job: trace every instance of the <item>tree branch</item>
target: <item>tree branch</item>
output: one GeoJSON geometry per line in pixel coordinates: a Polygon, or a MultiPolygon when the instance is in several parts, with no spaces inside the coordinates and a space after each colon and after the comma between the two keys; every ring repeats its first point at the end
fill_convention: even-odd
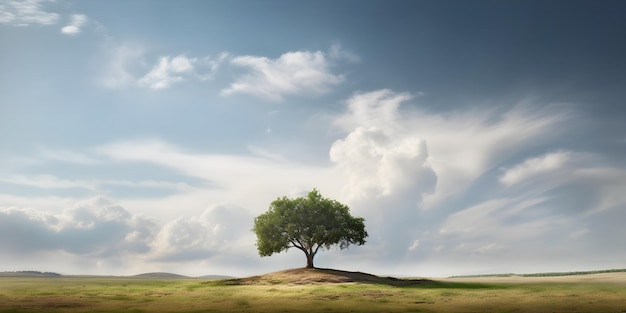
{"type": "Polygon", "coordinates": [[[296,244],[296,242],[294,240],[290,239],[289,242],[293,245],[291,246],[299,249],[303,251],[306,251],[304,247],[301,245],[296,244]]]}
{"type": "Polygon", "coordinates": [[[314,256],[318,251],[322,245],[318,245],[313,253],[314,256]]]}

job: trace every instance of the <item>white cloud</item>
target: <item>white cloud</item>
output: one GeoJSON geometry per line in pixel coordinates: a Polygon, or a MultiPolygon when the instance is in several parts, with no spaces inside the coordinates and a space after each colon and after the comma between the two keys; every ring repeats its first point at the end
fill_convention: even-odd
{"type": "Polygon", "coordinates": [[[123,257],[130,253],[146,253],[155,229],[154,223],[144,217],[132,214],[123,208],[113,204],[102,198],[95,198],[88,201],[81,202],[57,215],[31,209],[17,208],[0,208],[0,246],[6,251],[16,252],[20,255],[36,254],[45,251],[64,251],[71,254],[95,257],[123,257]]]}
{"type": "Polygon", "coordinates": [[[411,98],[409,94],[404,93],[396,94],[389,90],[382,90],[369,93],[357,94],[348,100],[348,112],[334,122],[346,129],[353,128],[344,139],[337,140],[331,147],[329,154],[331,160],[341,172],[341,176],[348,177],[344,189],[347,199],[371,199],[383,196],[396,196],[408,191],[419,198],[422,193],[433,191],[437,178],[428,161],[429,156],[426,142],[415,133],[409,132],[397,123],[400,119],[398,108],[401,103],[411,98]]]}
{"type": "Polygon", "coordinates": [[[183,75],[193,72],[194,68],[193,63],[197,63],[197,59],[193,58],[188,58],[181,55],[170,59],[170,57],[164,57],[160,58],[159,63],[153,67],[151,71],[140,79],[138,81],[139,85],[151,88],[156,90],[166,88],[172,85],[172,84],[183,80],[183,75]]]}
{"type": "MultiPolygon", "coordinates": [[[[344,115],[335,118],[335,125],[346,131],[351,132],[360,127],[365,130],[374,127],[392,135],[395,141],[410,138],[423,142],[425,153],[427,148],[425,161],[437,177],[436,188],[432,194],[428,193],[424,194],[422,207],[427,208],[435,207],[445,200],[454,197],[470,186],[473,181],[490,169],[522,150],[544,142],[557,135],[556,127],[573,115],[567,111],[554,109],[550,105],[539,108],[536,104],[522,102],[507,111],[497,110],[477,110],[457,111],[446,114],[429,114],[409,106],[400,106],[416,96],[406,93],[398,93],[391,90],[384,89],[365,93],[357,93],[347,101],[348,109],[344,115]]],[[[365,171],[362,176],[368,175],[365,171]]]]}
{"type": "Polygon", "coordinates": [[[43,9],[44,3],[54,1],[40,0],[5,0],[0,2],[0,24],[4,24],[14,26],[28,26],[34,24],[38,24],[47,25],[56,24],[59,18],[59,14],[50,12],[47,12],[43,9]]]}
{"type": "Polygon", "coordinates": [[[356,54],[349,51],[344,50],[339,44],[333,44],[330,48],[330,49],[328,53],[329,57],[337,59],[344,59],[352,63],[357,63],[361,61],[361,57],[356,54]]]}
{"type": "Polygon", "coordinates": [[[428,156],[425,142],[414,136],[403,137],[399,134],[388,133],[378,128],[373,127],[368,129],[360,127],[349,134],[345,139],[336,141],[330,149],[330,158],[345,174],[348,180],[345,190],[348,199],[368,199],[384,196],[394,196],[411,188],[413,193],[419,193],[431,190],[436,182],[436,177],[432,169],[427,162],[428,156]],[[423,188],[417,188],[416,184],[422,181],[423,188]]]}
{"type": "Polygon", "coordinates": [[[223,63],[227,61],[230,56],[227,52],[220,53],[215,59],[208,56],[203,58],[191,58],[184,55],[173,56],[162,56],[151,68],[147,73],[145,73],[148,66],[146,61],[145,50],[140,47],[132,45],[121,45],[111,50],[110,55],[110,61],[105,74],[103,82],[106,87],[124,87],[134,85],[149,88],[155,90],[161,90],[171,87],[173,84],[187,80],[192,80],[205,81],[213,78],[215,73],[223,63]]]}
{"type": "Polygon", "coordinates": [[[317,95],[327,93],[331,87],[339,84],[345,79],[341,76],[333,74],[330,70],[330,65],[325,54],[321,52],[298,51],[285,53],[276,59],[256,56],[238,56],[231,59],[230,64],[248,69],[250,71],[221,92],[225,96],[240,93],[244,93],[276,102],[282,101],[284,96],[304,93],[317,95]]]}
{"type": "Polygon", "coordinates": [[[548,153],[542,156],[530,158],[519,164],[507,170],[500,178],[500,182],[508,186],[518,184],[533,178],[534,177],[556,171],[564,167],[570,159],[570,152],[560,151],[562,152],[556,152],[548,153]]]}
{"type": "Polygon", "coordinates": [[[153,252],[149,258],[160,261],[174,261],[202,259],[207,259],[218,254],[224,254],[238,252],[238,248],[243,245],[245,249],[254,251],[254,238],[251,232],[253,216],[243,208],[231,206],[220,205],[205,210],[200,216],[185,218],[179,218],[164,225],[160,230],[152,244],[153,252]]]}
{"type": "Polygon", "coordinates": [[[30,176],[18,175],[0,178],[0,181],[20,185],[31,186],[40,188],[51,189],[64,189],[73,188],[88,189],[95,190],[94,184],[88,184],[84,181],[73,181],[69,180],[61,179],[53,175],[43,175],[36,175],[30,176]]]}
{"type": "Polygon", "coordinates": [[[180,191],[188,191],[194,188],[188,184],[183,182],[162,181],[152,180],[141,180],[137,181],[125,180],[99,179],[83,180],[85,179],[65,179],[52,175],[43,174],[39,175],[15,175],[0,178],[0,182],[10,183],[10,184],[34,187],[45,189],[83,189],[106,194],[109,186],[120,186],[132,188],[161,189],[180,191]]]}
{"type": "Polygon", "coordinates": [[[187,176],[199,178],[207,182],[212,187],[203,191],[203,195],[217,202],[234,204],[243,207],[258,207],[260,203],[268,204],[277,196],[294,189],[301,189],[310,190],[316,186],[320,186],[322,193],[326,190],[332,191],[337,189],[331,173],[331,169],[288,161],[274,155],[258,155],[252,156],[190,153],[172,144],[159,140],[137,140],[120,142],[99,147],[97,151],[102,155],[121,162],[138,162],[158,165],[175,170],[187,176]],[[271,177],[271,184],[266,180],[271,177]],[[242,198],[242,194],[248,195],[242,198]],[[325,188],[321,186],[331,186],[325,188]]]}
{"type": "MultiPolygon", "coordinates": [[[[251,145],[247,155],[221,154],[188,151],[181,147],[159,139],[121,141],[99,147],[89,154],[61,150],[40,154],[45,159],[91,165],[131,166],[135,163],[156,165],[184,176],[198,178],[207,184],[191,187],[175,182],[142,180],[138,181],[102,180],[75,181],[57,177],[6,175],[6,178],[39,185],[43,188],[90,186],[100,191],[109,184],[166,188],[178,191],[158,198],[136,197],[118,200],[124,207],[156,217],[166,224],[148,235],[130,226],[119,241],[135,242],[143,239],[142,252],[127,252],[146,264],[211,266],[220,262],[246,264],[266,262],[255,254],[253,233],[249,231],[252,217],[267,209],[267,205],[278,196],[298,196],[316,186],[324,195],[348,204],[355,215],[365,217],[370,237],[366,246],[349,251],[347,255],[337,257],[337,266],[354,265],[345,260],[368,259],[359,270],[394,263],[398,266],[415,264],[432,257],[432,262],[447,260],[461,264],[470,258],[478,264],[486,264],[495,256],[514,261],[525,253],[540,251],[558,243],[562,255],[575,255],[573,239],[589,241],[598,230],[597,224],[582,222],[581,218],[606,219],[618,215],[625,202],[623,171],[608,167],[598,167],[599,158],[574,152],[553,152],[506,166],[505,173],[496,170],[555,135],[556,126],[571,116],[566,112],[529,104],[520,104],[508,110],[489,111],[479,110],[457,111],[452,114],[429,114],[414,108],[408,101],[419,97],[386,89],[368,93],[358,93],[346,101],[347,109],[342,115],[331,117],[340,133],[328,151],[331,163],[323,165],[302,164],[260,146],[251,145]],[[590,203],[589,207],[572,209],[563,204],[559,193],[546,194],[547,186],[575,186],[590,203]],[[432,191],[446,203],[430,211],[420,211],[417,207],[426,205],[432,191]],[[508,175],[518,188],[503,188],[498,180],[508,175]],[[487,185],[473,184],[486,174],[487,185]],[[536,177],[541,177],[536,184],[521,184],[536,177]],[[551,238],[555,241],[537,243],[537,238],[551,238]],[[479,189],[485,186],[495,188],[483,193],[479,189]],[[469,196],[462,191],[470,188],[473,192],[469,196]]],[[[104,221],[113,223],[126,216],[123,211],[113,209],[105,212],[77,210],[32,219],[50,219],[49,229],[87,229],[104,221]]],[[[298,253],[289,253],[266,261],[277,266],[294,266],[284,258],[300,259],[298,253]]],[[[170,58],[167,66],[184,71],[187,66],[184,62],[174,64],[170,58]]],[[[98,248],[89,248],[92,252],[73,250],[73,254],[88,253],[107,254],[98,248]]],[[[19,201],[0,194],[0,203],[15,203],[19,201]]],[[[46,205],[44,200],[31,200],[34,206],[46,205]]],[[[322,257],[319,264],[329,262],[322,257]]]]}
{"type": "MultiPolygon", "coordinates": [[[[247,73],[240,77],[228,87],[221,91],[222,96],[226,96],[238,93],[245,93],[273,101],[281,101],[285,95],[301,94],[318,95],[328,93],[333,86],[340,84],[344,80],[343,76],[333,74],[330,69],[331,65],[327,56],[321,51],[311,52],[307,51],[289,52],[282,55],[277,59],[255,56],[231,56],[228,52],[223,52],[213,57],[188,57],[184,55],[172,56],[162,56],[146,73],[145,50],[132,45],[122,45],[110,50],[110,58],[103,81],[104,85],[108,87],[122,87],[134,84],[138,86],[158,90],[169,88],[174,84],[185,81],[204,81],[212,79],[222,65],[227,62],[233,66],[244,68],[247,73]]],[[[355,56],[336,47],[332,49],[332,58],[354,59],[355,56]]],[[[68,33],[79,29],[68,27],[68,33]]]]}
{"type": "Polygon", "coordinates": [[[626,170],[618,166],[605,166],[601,156],[593,153],[586,153],[567,151],[558,151],[531,158],[509,168],[499,179],[501,183],[507,186],[514,186],[518,188],[518,192],[522,191],[526,194],[546,194],[555,190],[561,190],[558,194],[562,195],[561,201],[572,201],[568,198],[579,198],[575,203],[569,203],[570,209],[578,212],[586,211],[586,215],[592,215],[623,207],[626,203],[626,194],[622,191],[626,189],[626,183],[623,178],[626,174],[626,170]]]}
{"type": "Polygon", "coordinates": [[[87,23],[88,19],[86,15],[80,14],[72,14],[70,23],[62,28],[61,31],[64,34],[73,35],[77,34],[81,32],[81,27],[87,23]]]}
{"type": "Polygon", "coordinates": [[[362,93],[357,93],[347,100],[347,111],[344,115],[340,116],[335,119],[335,124],[345,130],[350,131],[358,127],[376,127],[396,131],[403,130],[407,130],[402,123],[402,117],[399,111],[400,105],[405,102],[414,98],[410,93],[397,93],[388,89],[383,89],[375,91],[362,93]]]}
{"type": "Polygon", "coordinates": [[[67,150],[59,149],[49,149],[44,147],[40,149],[40,150],[37,156],[41,157],[47,160],[51,160],[83,165],[94,165],[99,163],[100,161],[84,153],[67,150]]]}

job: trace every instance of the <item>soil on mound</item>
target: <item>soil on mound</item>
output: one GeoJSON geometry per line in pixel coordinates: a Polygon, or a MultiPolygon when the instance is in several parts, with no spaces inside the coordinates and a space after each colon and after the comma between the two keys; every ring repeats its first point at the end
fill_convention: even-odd
{"type": "Polygon", "coordinates": [[[425,279],[400,279],[392,277],[382,277],[370,274],[359,272],[354,272],[320,268],[301,268],[297,269],[292,269],[268,274],[237,279],[224,280],[223,283],[227,285],[260,285],[293,284],[297,285],[308,284],[321,284],[348,283],[352,282],[395,285],[401,286],[424,283],[430,281],[425,279]]]}

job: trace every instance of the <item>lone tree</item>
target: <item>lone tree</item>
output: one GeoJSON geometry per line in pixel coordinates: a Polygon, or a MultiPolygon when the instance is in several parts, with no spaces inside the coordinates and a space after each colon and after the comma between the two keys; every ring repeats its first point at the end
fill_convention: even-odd
{"type": "Polygon", "coordinates": [[[322,246],[327,249],[336,244],[342,249],[348,248],[350,244],[363,245],[367,236],[363,218],[351,216],[347,206],[334,200],[323,198],[317,190],[313,189],[307,196],[291,199],[286,197],[278,198],[270,204],[269,210],[255,218],[253,231],[257,234],[257,246],[260,256],[270,256],[275,253],[279,253],[292,247],[303,251],[307,259],[307,268],[314,268],[313,259],[322,246]]]}

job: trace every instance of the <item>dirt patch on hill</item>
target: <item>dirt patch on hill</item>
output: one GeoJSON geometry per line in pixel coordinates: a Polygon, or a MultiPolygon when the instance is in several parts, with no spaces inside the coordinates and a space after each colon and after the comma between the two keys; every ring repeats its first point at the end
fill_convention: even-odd
{"type": "Polygon", "coordinates": [[[225,285],[265,285],[288,284],[300,285],[309,284],[322,284],[349,283],[353,282],[394,285],[402,286],[430,282],[430,280],[422,279],[400,279],[392,277],[382,277],[370,274],[359,272],[354,272],[320,268],[301,268],[297,269],[292,269],[268,274],[237,279],[230,279],[222,281],[225,285]]]}

